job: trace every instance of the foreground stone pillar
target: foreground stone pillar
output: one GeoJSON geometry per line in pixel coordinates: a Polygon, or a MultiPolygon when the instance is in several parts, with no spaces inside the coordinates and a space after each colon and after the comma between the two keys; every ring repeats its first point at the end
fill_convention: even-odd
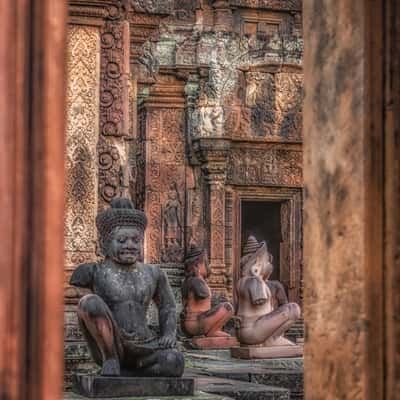
{"type": "Polygon", "coordinates": [[[62,292],[63,269],[64,149],[64,123],[66,2],[49,0],[17,0],[10,2],[0,2],[0,166],[2,173],[2,191],[0,201],[0,398],[10,400],[41,400],[60,399],[62,395],[63,325],[62,292]]]}
{"type": "Polygon", "coordinates": [[[382,117],[381,113],[383,85],[380,47],[382,43],[381,30],[381,6],[376,2],[349,2],[345,0],[309,0],[304,3],[305,72],[304,137],[305,222],[304,227],[304,310],[306,325],[305,364],[305,391],[307,399],[383,399],[383,298],[383,246],[382,117]]]}

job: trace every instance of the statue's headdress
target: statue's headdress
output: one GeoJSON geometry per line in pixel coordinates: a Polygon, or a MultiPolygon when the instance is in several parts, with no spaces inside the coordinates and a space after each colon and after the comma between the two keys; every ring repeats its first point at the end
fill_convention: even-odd
{"type": "Polygon", "coordinates": [[[199,258],[205,254],[205,250],[201,247],[197,247],[194,243],[191,243],[187,252],[185,255],[184,261],[185,269],[186,274],[190,274],[193,273],[193,269],[199,258]]]}
{"type": "Polygon", "coordinates": [[[267,254],[268,266],[267,264],[269,274],[272,273],[273,266],[272,265],[272,255],[268,251],[267,246],[265,241],[259,242],[257,240],[254,236],[250,235],[247,240],[243,248],[242,255],[240,262],[241,271],[241,275],[244,276],[249,274],[252,266],[263,253],[267,254]]]}
{"type": "Polygon", "coordinates": [[[146,216],[142,211],[135,209],[132,202],[128,198],[124,198],[115,198],[111,201],[110,208],[106,209],[98,214],[96,220],[96,225],[99,233],[100,243],[104,255],[113,231],[117,227],[129,226],[139,228],[143,233],[147,225],[147,220],[146,216]]]}
{"type": "Polygon", "coordinates": [[[243,257],[249,254],[252,254],[256,252],[261,248],[267,244],[264,241],[259,243],[256,238],[252,235],[250,235],[247,240],[243,248],[242,255],[243,257]]]}

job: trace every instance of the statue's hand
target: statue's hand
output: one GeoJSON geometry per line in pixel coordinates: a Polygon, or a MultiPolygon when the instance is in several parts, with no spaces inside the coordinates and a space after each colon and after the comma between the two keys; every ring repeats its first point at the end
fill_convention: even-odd
{"type": "Polygon", "coordinates": [[[172,348],[176,347],[176,339],[175,335],[167,335],[160,337],[160,338],[158,342],[160,347],[163,348],[172,348]]]}

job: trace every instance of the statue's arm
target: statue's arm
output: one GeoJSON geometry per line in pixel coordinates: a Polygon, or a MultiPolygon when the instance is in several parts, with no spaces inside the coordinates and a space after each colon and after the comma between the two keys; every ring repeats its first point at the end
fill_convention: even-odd
{"type": "Polygon", "coordinates": [[[192,283],[192,287],[194,294],[197,299],[205,299],[209,297],[209,290],[207,284],[204,280],[197,278],[193,278],[192,283]]]}
{"type": "Polygon", "coordinates": [[[165,272],[159,269],[158,274],[158,281],[156,291],[153,299],[158,307],[161,336],[167,338],[165,345],[167,347],[171,347],[175,346],[176,338],[176,305],[172,290],[170,286],[165,272]]]}
{"type": "Polygon", "coordinates": [[[288,299],[284,288],[280,281],[275,280],[273,281],[268,281],[267,284],[273,286],[275,294],[278,304],[278,306],[281,306],[288,303],[288,299]]]}
{"type": "Polygon", "coordinates": [[[247,290],[248,290],[251,302],[255,305],[260,305],[265,304],[268,299],[267,292],[265,289],[265,284],[263,280],[259,277],[255,276],[253,277],[248,278],[247,282],[247,290]]]}
{"type": "Polygon", "coordinates": [[[94,270],[97,263],[85,263],[78,266],[73,272],[69,283],[74,286],[92,289],[93,284],[93,280],[94,270]]]}

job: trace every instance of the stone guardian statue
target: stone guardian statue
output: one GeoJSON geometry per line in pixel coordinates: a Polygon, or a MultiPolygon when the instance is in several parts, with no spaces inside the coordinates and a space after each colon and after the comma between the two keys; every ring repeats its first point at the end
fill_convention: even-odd
{"type": "Polygon", "coordinates": [[[242,358],[267,358],[297,356],[302,355],[302,347],[296,345],[287,339],[283,335],[301,315],[300,307],[295,303],[289,303],[282,285],[277,281],[268,281],[273,269],[272,257],[268,251],[265,242],[258,243],[254,236],[250,236],[244,248],[241,263],[241,277],[237,285],[238,293],[238,299],[237,314],[238,320],[237,337],[242,347],[232,350],[232,356],[242,358]]]}
{"type": "Polygon", "coordinates": [[[179,377],[183,374],[184,362],[182,354],[176,350],[176,309],[174,297],[166,275],[159,267],[140,262],[147,219],[143,212],[135,209],[129,199],[117,198],[111,201],[111,207],[99,213],[96,220],[101,247],[105,257],[101,261],[79,265],[73,273],[70,281],[72,285],[90,289],[93,293],[82,297],[78,305],[78,316],[80,325],[94,360],[101,367],[101,376],[134,376],[179,377]],[[160,336],[155,335],[147,326],[146,315],[151,299],[156,303],[159,313],[160,336]]]}
{"type": "Polygon", "coordinates": [[[185,278],[182,284],[182,288],[183,311],[181,315],[181,326],[184,333],[191,338],[192,347],[199,348],[223,348],[237,346],[238,344],[237,339],[222,330],[224,325],[233,317],[234,311],[233,306],[228,302],[223,302],[212,307],[211,302],[211,291],[207,283],[207,279],[211,272],[209,266],[206,253],[203,248],[199,248],[192,244],[184,260],[185,268],[185,278]]]}

